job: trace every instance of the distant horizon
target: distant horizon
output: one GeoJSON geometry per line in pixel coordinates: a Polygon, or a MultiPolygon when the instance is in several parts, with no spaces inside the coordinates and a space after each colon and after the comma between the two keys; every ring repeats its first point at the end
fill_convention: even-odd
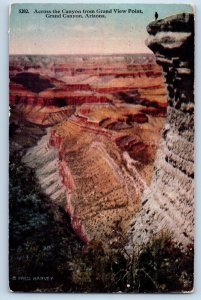
{"type": "Polygon", "coordinates": [[[15,54],[10,53],[9,56],[115,56],[132,55],[148,55],[155,56],[153,52],[143,52],[141,53],[114,53],[94,54],[89,54],[91,53],[86,54],[82,53],[78,54],[60,54],[28,54],[21,53],[15,54]]]}

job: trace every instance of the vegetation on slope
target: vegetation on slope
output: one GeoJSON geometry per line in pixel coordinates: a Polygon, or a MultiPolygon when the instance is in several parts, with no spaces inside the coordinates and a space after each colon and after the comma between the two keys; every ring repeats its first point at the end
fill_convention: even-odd
{"type": "Polygon", "coordinates": [[[191,291],[193,287],[193,249],[191,245],[186,253],[182,253],[180,249],[174,246],[169,236],[165,234],[155,238],[147,245],[141,248],[137,254],[128,256],[123,249],[112,250],[103,248],[101,242],[94,241],[87,248],[76,236],[70,226],[70,220],[62,208],[55,207],[47,201],[46,196],[42,194],[35,179],[34,172],[21,163],[20,156],[16,154],[10,157],[10,230],[10,288],[14,291],[70,292],[162,292],[191,291]]]}

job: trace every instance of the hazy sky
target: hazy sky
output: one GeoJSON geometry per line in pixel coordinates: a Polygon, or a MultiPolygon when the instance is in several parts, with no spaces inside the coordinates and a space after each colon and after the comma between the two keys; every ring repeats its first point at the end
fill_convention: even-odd
{"type": "Polygon", "coordinates": [[[150,52],[146,46],[144,41],[148,35],[145,27],[154,19],[155,10],[159,15],[159,19],[175,14],[183,12],[192,12],[192,7],[188,5],[172,4],[157,4],[153,5],[149,4],[108,4],[17,4],[12,6],[10,17],[10,54],[96,54],[141,53],[150,52]],[[46,18],[44,14],[35,14],[33,10],[51,10],[55,9],[60,10],[65,9],[69,10],[98,9],[112,9],[141,9],[144,14],[107,14],[105,18],[84,18],[75,19],[63,18],[46,18]],[[29,9],[29,14],[20,14],[18,9],[29,9]]]}

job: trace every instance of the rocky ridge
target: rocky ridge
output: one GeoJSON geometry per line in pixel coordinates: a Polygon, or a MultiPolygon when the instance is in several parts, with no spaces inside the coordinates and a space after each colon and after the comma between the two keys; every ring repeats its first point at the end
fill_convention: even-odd
{"type": "Polygon", "coordinates": [[[33,147],[27,152],[23,159],[24,163],[35,170],[40,185],[45,194],[49,196],[50,200],[60,206],[65,208],[71,218],[71,223],[74,230],[81,239],[86,243],[94,239],[101,240],[102,242],[111,244],[118,243],[127,230],[130,219],[131,212],[138,209],[142,192],[149,178],[144,175],[149,172],[150,164],[148,161],[142,169],[140,161],[134,163],[126,151],[121,153],[120,146],[129,147],[129,141],[131,144],[132,151],[142,152],[146,151],[146,145],[140,144],[135,135],[126,138],[120,134],[83,122],[78,117],[74,116],[62,123],[51,129],[47,129],[47,134],[33,147]],[[119,138],[125,138],[121,145],[119,145],[119,138]]]}
{"type": "Polygon", "coordinates": [[[132,251],[140,245],[145,244],[155,235],[165,231],[171,234],[175,243],[184,249],[193,243],[194,239],[194,15],[185,13],[166,18],[163,20],[155,21],[148,25],[147,30],[150,35],[147,40],[148,47],[155,53],[157,63],[162,66],[168,93],[168,103],[166,124],[165,124],[154,164],[154,171],[150,186],[146,188],[143,195],[141,209],[133,219],[131,225],[130,240],[126,249],[132,251]]]}

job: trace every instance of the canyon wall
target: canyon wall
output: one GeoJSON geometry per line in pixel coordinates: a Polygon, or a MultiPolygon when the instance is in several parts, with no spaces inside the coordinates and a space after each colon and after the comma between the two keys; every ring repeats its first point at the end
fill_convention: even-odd
{"type": "Polygon", "coordinates": [[[168,93],[168,103],[166,124],[163,129],[162,137],[158,149],[154,166],[154,172],[150,186],[146,188],[143,195],[141,208],[132,221],[130,233],[130,241],[126,250],[132,251],[141,245],[146,243],[156,234],[166,231],[173,237],[173,241],[183,249],[192,244],[194,239],[194,150],[194,14],[179,14],[159,21],[155,21],[148,25],[147,30],[149,34],[147,41],[147,45],[155,54],[157,63],[162,66],[168,93]]]}
{"type": "MultiPolygon", "coordinates": [[[[81,64],[72,57],[62,66],[59,75],[50,70],[55,58],[48,57],[49,63],[46,69],[30,68],[17,74],[18,67],[10,75],[10,97],[11,115],[10,120],[12,136],[11,150],[21,149],[22,156],[22,163],[33,170],[40,188],[54,208],[56,217],[59,215],[59,210],[65,210],[69,216],[72,228],[84,243],[88,243],[93,240],[100,241],[105,245],[116,248],[126,244],[129,225],[134,215],[140,208],[143,190],[150,182],[152,175],[154,161],[166,115],[167,99],[166,90],[162,75],[162,68],[156,64],[152,54],[152,63],[146,55],[133,56],[133,62],[119,62],[113,56],[111,64],[96,62],[91,56],[92,64],[85,62],[81,64]],[[44,132],[43,136],[39,135],[37,139],[33,138],[33,132],[40,130],[44,132]]],[[[15,66],[23,59],[19,57],[15,66]]],[[[36,65],[38,58],[32,61],[36,65]]],[[[60,57],[65,62],[66,58],[60,57]]]]}

